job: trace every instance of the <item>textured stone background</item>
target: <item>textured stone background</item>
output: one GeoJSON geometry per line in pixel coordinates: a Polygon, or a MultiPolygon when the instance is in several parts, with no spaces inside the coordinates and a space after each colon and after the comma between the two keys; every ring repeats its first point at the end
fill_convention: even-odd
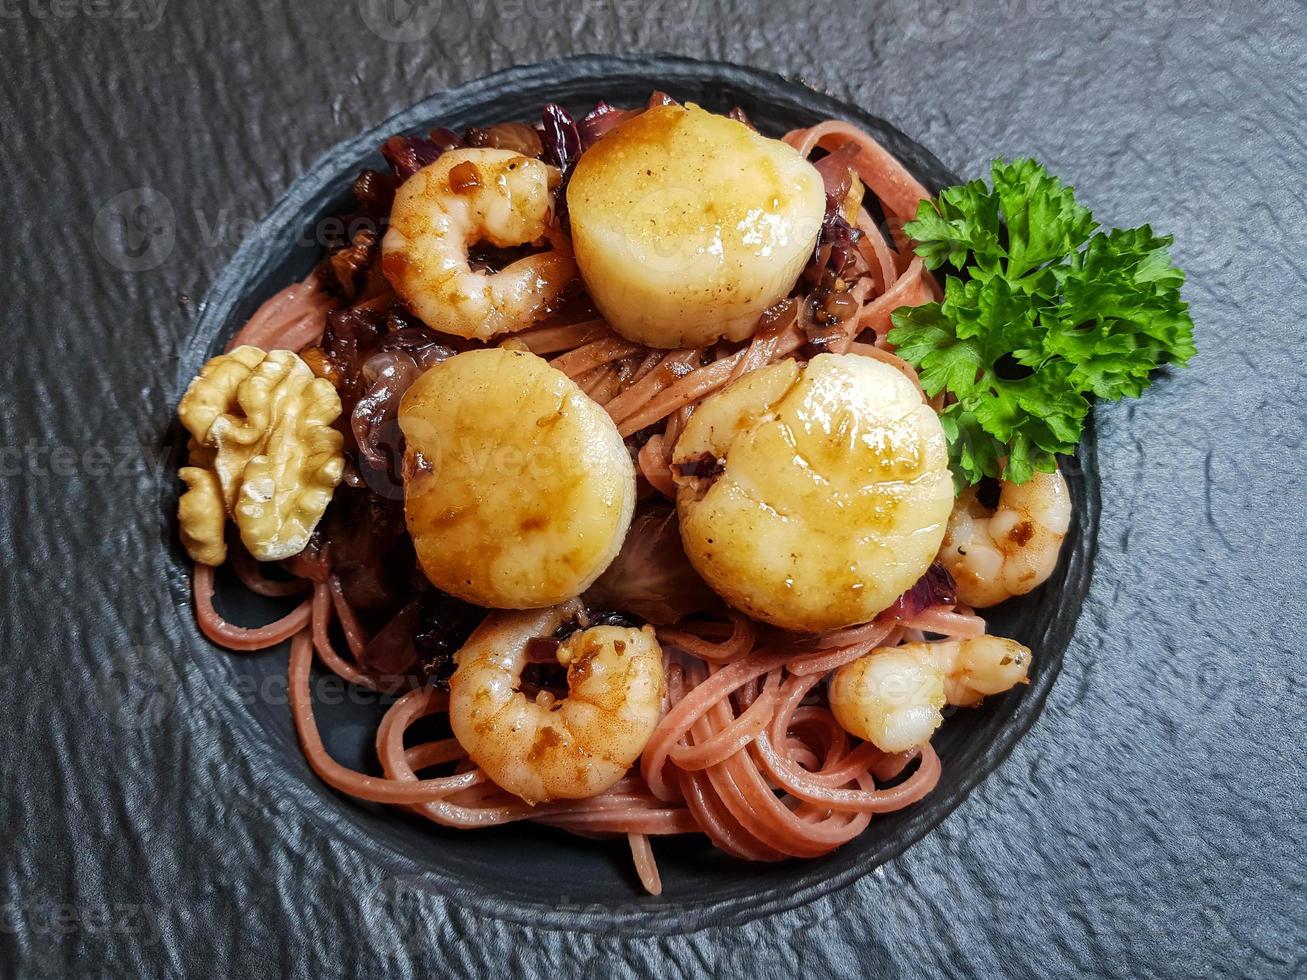
{"type": "Polygon", "coordinates": [[[5,208],[0,259],[5,335],[0,421],[2,728],[0,743],[0,975],[464,974],[700,975],[704,974],[1290,976],[1307,973],[1304,802],[1304,424],[1302,303],[1307,232],[1307,14],[1300,3],[1169,0],[891,0],[788,5],[700,0],[432,0],[423,6],[367,0],[203,4],[176,0],[4,0],[0,5],[0,158],[5,208]],[[917,138],[960,174],[979,175],[992,155],[1034,154],[1073,182],[1105,223],[1150,222],[1177,236],[1202,351],[1190,370],[1163,380],[1139,403],[1099,409],[1104,520],[1092,597],[1043,717],[1005,765],[934,833],[873,876],[808,907],[743,927],[646,940],[532,930],[485,919],[379,873],[266,788],[273,775],[207,721],[206,690],[159,650],[178,637],[175,608],[155,584],[167,575],[155,472],[180,350],[193,329],[197,302],[251,225],[318,154],[424,94],[511,64],[576,52],[662,50],[771,68],[865,107],[917,138]],[[145,222],[127,250],[110,222],[123,213],[145,222]],[[149,227],[158,203],[142,186],[175,203],[171,225],[149,227]],[[143,822],[128,809],[140,797],[157,800],[157,817],[143,822]]]}

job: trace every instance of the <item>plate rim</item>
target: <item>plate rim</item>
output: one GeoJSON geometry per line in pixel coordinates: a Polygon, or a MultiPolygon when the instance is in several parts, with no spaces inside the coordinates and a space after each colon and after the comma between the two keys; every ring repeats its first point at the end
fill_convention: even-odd
{"type": "MultiPolygon", "coordinates": [[[[432,878],[431,892],[477,914],[550,931],[618,932],[630,936],[688,933],[711,927],[736,926],[808,904],[847,887],[900,855],[944,822],[979,785],[997,770],[1040,718],[1049,693],[1061,670],[1064,650],[1060,650],[1021,694],[1021,710],[1003,730],[1004,738],[985,747],[986,764],[965,771],[948,791],[938,790],[908,812],[889,847],[818,876],[802,874],[803,862],[795,862],[794,886],[693,903],[642,903],[638,896],[611,909],[585,905],[550,906],[468,887],[463,876],[416,863],[366,833],[358,823],[336,817],[344,796],[323,786],[301,756],[297,768],[287,767],[271,741],[248,737],[262,725],[230,691],[222,658],[193,656],[240,748],[263,757],[275,767],[278,787],[317,827],[352,846],[389,874],[432,878]],[[324,792],[335,800],[328,808],[324,792]]],[[[386,136],[421,129],[418,121],[527,88],[583,78],[652,75],[669,82],[718,80],[759,92],[762,101],[797,112],[822,111],[893,136],[888,142],[906,141],[952,179],[958,179],[933,153],[880,117],[779,73],[723,61],[703,60],[667,53],[581,54],[506,67],[423,97],[371,127],[328,148],[295,178],[224,265],[203,296],[199,314],[180,352],[170,404],[175,404],[200,365],[226,337],[235,310],[252,300],[242,289],[252,274],[287,251],[281,231],[296,226],[306,213],[320,214],[339,194],[332,184],[344,161],[371,154],[386,136]]],[[[1068,586],[1074,576],[1079,595],[1087,594],[1096,557],[1101,496],[1092,412],[1076,455],[1086,494],[1084,513],[1077,512],[1064,556],[1068,586]]],[[[199,633],[193,614],[189,568],[179,561],[175,534],[169,543],[170,589],[187,647],[179,656],[202,650],[232,656],[199,633]]],[[[160,468],[160,501],[176,501],[176,467],[160,468]]],[[[1080,622],[1079,608],[1072,615],[1066,649],[1073,647],[1080,622]]],[[[1050,628],[1061,619],[1057,613],[1049,621],[1050,628]]],[[[262,653],[280,652],[283,644],[262,653]]]]}

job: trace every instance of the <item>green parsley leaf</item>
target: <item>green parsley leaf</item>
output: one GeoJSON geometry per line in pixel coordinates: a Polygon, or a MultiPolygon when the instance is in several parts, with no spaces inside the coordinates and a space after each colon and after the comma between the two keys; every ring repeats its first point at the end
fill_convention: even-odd
{"type": "Polygon", "coordinates": [[[1000,470],[1000,460],[1007,452],[1005,445],[984,431],[973,414],[964,410],[958,403],[946,407],[939,417],[949,446],[951,467],[954,477],[955,492],[959,493],[968,486],[976,483],[987,476],[997,476],[1000,470]]]}
{"type": "Polygon", "coordinates": [[[1076,203],[1073,189],[1065,186],[1031,158],[1004,164],[996,160],[992,172],[994,187],[1006,220],[1008,236],[1007,261],[1003,273],[1012,283],[1048,262],[1065,257],[1085,242],[1097,226],[1089,210],[1076,203]]]}
{"type": "Polygon", "coordinates": [[[904,226],[928,268],[955,267],[962,275],[947,275],[943,302],[896,310],[888,340],[917,369],[927,395],[948,394],[948,403],[941,416],[958,490],[989,476],[1022,483],[1038,471],[1052,471],[1058,454],[1073,453],[1094,396],[1106,400],[1139,395],[1162,364],[1184,365],[1194,354],[1193,323],[1180,293],[1185,275],[1170,262],[1171,238],[1156,236],[1149,227],[1101,232],[1089,211],[1077,203],[1073,191],[1031,159],[993,164],[992,189],[979,180],[945,190],[937,199],[921,203],[917,219],[904,226]]]}
{"type": "Polygon", "coordinates": [[[1147,227],[1094,235],[1085,251],[1075,253],[1058,273],[1064,302],[1045,316],[1046,350],[1074,364],[1073,384],[1106,400],[1139,396],[1156,368],[1167,362],[1183,365],[1193,356],[1192,320],[1179,293],[1185,275],[1171,265],[1169,255],[1170,237],[1159,238],[1147,227]]]}
{"type": "Polygon", "coordinates": [[[981,180],[945,189],[936,200],[920,202],[917,220],[905,224],[905,232],[918,243],[917,252],[922,257],[927,268],[933,270],[945,264],[961,268],[972,255],[975,267],[992,271],[1006,254],[1000,242],[999,200],[981,180]]]}

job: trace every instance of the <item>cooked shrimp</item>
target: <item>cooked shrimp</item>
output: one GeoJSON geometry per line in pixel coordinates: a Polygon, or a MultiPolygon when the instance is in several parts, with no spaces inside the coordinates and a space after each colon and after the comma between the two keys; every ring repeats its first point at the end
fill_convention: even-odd
{"type": "Polygon", "coordinates": [[[1019,485],[1002,482],[997,509],[992,512],[979,501],[974,487],[967,490],[956,500],[938,558],[955,579],[960,601],[975,608],[987,607],[1029,592],[1049,578],[1056,566],[1060,549],[1069,527],[1071,508],[1068,486],[1059,472],[1037,473],[1027,482],[1019,485]]]}
{"type": "Polygon", "coordinates": [[[559,799],[581,799],[601,794],[622,778],[642,752],[661,716],[663,700],[663,657],[653,630],[601,626],[580,630],[561,642],[556,653],[558,663],[567,667],[568,697],[556,701],[544,691],[531,701],[518,689],[531,638],[551,636],[560,623],[576,615],[579,604],[569,603],[548,610],[493,614],[476,630],[456,656],[457,669],[450,682],[449,719],[458,742],[497,785],[532,804],[559,799]]]}
{"type": "Polygon", "coordinates": [[[946,703],[944,673],[928,656],[912,650],[910,645],[900,648],[882,648],[840,668],[830,682],[829,703],[837,722],[848,732],[873,743],[886,752],[899,752],[926,743],[942,721],[941,711],[946,703]]]}
{"type": "Polygon", "coordinates": [[[985,696],[1003,693],[1016,685],[1026,683],[1032,655],[1028,648],[1014,640],[998,636],[987,635],[964,640],[943,641],[908,645],[914,648],[924,647],[933,661],[943,672],[945,680],[945,696],[948,704],[965,707],[977,705],[985,696]]]}
{"type": "Polygon", "coordinates": [[[529,327],[548,313],[577,272],[571,254],[558,248],[521,258],[493,275],[475,271],[469,266],[468,249],[481,240],[501,249],[539,242],[547,236],[559,173],[556,168],[509,150],[483,148],[448,151],[408,179],[396,192],[388,231],[382,242],[382,270],[399,296],[434,330],[479,340],[529,327]]]}
{"type": "Polygon", "coordinates": [[[879,649],[839,669],[830,682],[829,703],[835,718],[844,729],[888,752],[901,752],[927,743],[943,720],[943,705],[975,706],[987,695],[998,694],[1026,681],[1031,658],[1029,649],[1011,639],[984,635],[973,639],[911,644],[879,649]]]}

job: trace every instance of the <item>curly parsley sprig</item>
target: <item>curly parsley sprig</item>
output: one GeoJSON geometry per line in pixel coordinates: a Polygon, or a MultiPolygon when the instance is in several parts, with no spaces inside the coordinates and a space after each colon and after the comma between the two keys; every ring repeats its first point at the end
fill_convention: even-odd
{"type": "Polygon", "coordinates": [[[1156,236],[1149,227],[1104,232],[1066,186],[1032,159],[993,163],[992,187],[979,180],[946,189],[936,199],[922,202],[916,219],[904,226],[929,270],[950,266],[943,302],[896,310],[888,339],[920,373],[922,386],[931,397],[943,391],[953,396],[941,415],[958,490],[991,476],[1022,484],[1037,471],[1053,471],[1057,455],[1075,452],[1093,396],[1107,400],[1139,396],[1161,364],[1183,365],[1194,355],[1193,324],[1180,292],[1185,276],[1170,260],[1171,236],[1156,236]]]}

